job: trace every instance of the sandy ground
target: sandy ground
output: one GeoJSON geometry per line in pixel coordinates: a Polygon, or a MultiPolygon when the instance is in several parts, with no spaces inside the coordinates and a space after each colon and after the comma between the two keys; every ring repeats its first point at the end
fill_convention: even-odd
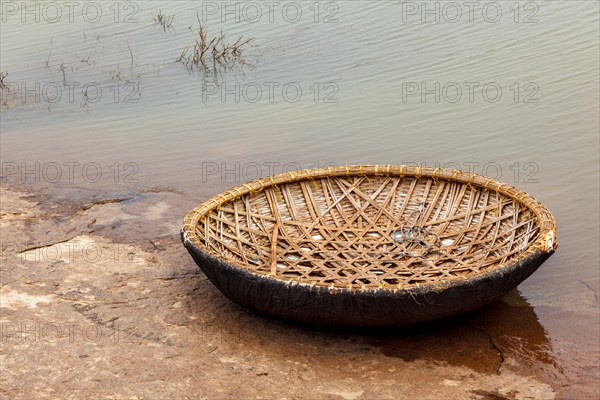
{"type": "Polygon", "coordinates": [[[488,308],[456,319],[410,329],[366,331],[311,327],[256,316],[229,301],[209,283],[182,246],[178,234],[180,220],[194,202],[179,193],[152,191],[133,195],[71,191],[56,194],[24,192],[4,187],[1,193],[2,262],[0,288],[0,336],[0,398],[80,398],[335,399],[521,399],[594,398],[598,392],[598,372],[580,367],[577,353],[553,348],[532,307],[515,291],[488,308]]]}

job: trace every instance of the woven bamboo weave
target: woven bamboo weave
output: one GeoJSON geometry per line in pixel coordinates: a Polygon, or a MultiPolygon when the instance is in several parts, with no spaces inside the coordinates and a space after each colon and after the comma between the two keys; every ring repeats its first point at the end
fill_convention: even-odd
{"type": "Polygon", "coordinates": [[[508,185],[485,177],[454,170],[407,166],[350,166],[326,169],[296,171],[248,183],[216,196],[190,212],[184,220],[183,236],[186,242],[219,259],[255,274],[293,283],[354,290],[399,289],[470,279],[519,261],[538,250],[548,253],[556,248],[556,222],[544,205],[526,193],[508,185]]]}

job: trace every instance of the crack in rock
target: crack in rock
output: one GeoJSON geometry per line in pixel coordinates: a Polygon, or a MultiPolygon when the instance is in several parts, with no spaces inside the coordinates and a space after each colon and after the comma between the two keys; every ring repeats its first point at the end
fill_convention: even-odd
{"type": "Polygon", "coordinates": [[[487,337],[489,342],[494,350],[498,353],[500,360],[496,368],[496,374],[500,376],[500,371],[505,361],[505,357],[502,350],[501,349],[496,343],[491,334],[488,333],[484,330],[475,326],[469,324],[468,326],[475,330],[476,330],[482,333],[483,335],[487,337]]]}
{"type": "Polygon", "coordinates": [[[31,251],[45,248],[50,247],[68,242],[74,239],[83,234],[84,233],[78,233],[77,235],[64,239],[46,244],[34,246],[27,248],[23,249],[23,250],[16,253],[14,254],[19,255],[31,251]]]}
{"type": "Polygon", "coordinates": [[[129,196],[131,197],[119,198],[112,198],[93,201],[89,204],[84,206],[81,211],[86,211],[97,205],[116,204],[124,202],[130,200],[134,198],[134,196],[129,196]]]}
{"type": "MultiPolygon", "coordinates": [[[[593,293],[594,297],[594,302],[597,303],[599,302],[599,298],[598,295],[597,290],[593,289],[589,284],[582,280],[578,279],[575,280],[579,282],[582,284],[593,293]]],[[[598,305],[592,304],[592,307],[597,308],[599,308],[598,305]]]]}

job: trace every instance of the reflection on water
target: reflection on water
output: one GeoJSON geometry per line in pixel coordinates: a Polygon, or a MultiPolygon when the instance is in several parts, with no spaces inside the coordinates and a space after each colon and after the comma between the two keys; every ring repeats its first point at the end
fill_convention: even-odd
{"type": "MultiPolygon", "coordinates": [[[[226,317],[222,315],[214,316],[214,324],[205,321],[201,323],[211,326],[222,333],[225,342],[250,344],[266,341],[274,354],[294,355],[295,349],[289,347],[289,343],[306,340],[314,342],[320,354],[327,356],[341,351],[363,353],[376,349],[388,357],[396,357],[406,361],[422,360],[469,368],[480,373],[496,374],[508,358],[515,360],[522,370],[533,374],[554,377],[562,372],[553,355],[551,342],[534,309],[524,297],[515,288],[501,300],[485,308],[459,317],[412,327],[385,329],[350,330],[331,327],[310,327],[254,315],[236,305],[231,304],[231,315],[226,317]],[[335,344],[341,341],[345,344],[339,347],[335,344]]],[[[191,293],[189,304],[191,314],[199,314],[206,311],[196,293],[191,293]]]]}
{"type": "Polygon", "coordinates": [[[424,328],[420,328],[410,333],[379,341],[378,345],[384,354],[408,360],[425,359],[469,367],[474,370],[487,373],[495,373],[506,357],[517,358],[521,363],[525,362],[530,369],[553,367],[557,368],[556,363],[552,356],[551,343],[533,308],[521,295],[517,290],[513,290],[501,300],[482,310],[455,320],[441,322],[424,328]]]}
{"type": "Polygon", "coordinates": [[[514,295],[480,313],[425,334],[413,332],[413,339],[398,335],[382,350],[406,359],[423,356],[399,345],[411,340],[425,348],[436,339],[454,348],[476,341],[479,353],[431,353],[424,356],[490,368],[498,360],[495,346],[534,364],[553,365],[547,336],[569,351],[575,346],[581,362],[597,376],[598,337],[600,333],[595,296],[598,292],[600,160],[598,99],[600,42],[598,2],[595,1],[496,2],[503,10],[497,17],[477,9],[471,21],[467,9],[458,21],[447,21],[449,13],[423,19],[419,2],[385,1],[316,2],[300,1],[301,18],[279,12],[271,20],[267,13],[257,20],[223,18],[219,10],[203,9],[208,2],[127,2],[133,8],[115,10],[100,2],[102,17],[92,22],[80,14],[51,23],[31,15],[23,20],[18,7],[2,10],[0,72],[8,72],[2,92],[1,129],[2,177],[12,183],[58,190],[73,187],[87,191],[128,192],[163,186],[182,193],[186,204],[198,202],[256,176],[304,167],[367,163],[390,164],[412,163],[456,167],[497,178],[529,192],[548,206],[558,220],[559,251],[519,288],[539,314],[540,319],[514,295]],[[210,33],[225,32],[229,38],[253,37],[256,45],[245,52],[251,66],[220,71],[217,83],[206,71],[189,70],[176,59],[197,38],[198,15],[210,33]],[[175,18],[167,30],[153,20],[159,11],[175,18]],[[493,344],[486,336],[496,330],[493,344]]]}

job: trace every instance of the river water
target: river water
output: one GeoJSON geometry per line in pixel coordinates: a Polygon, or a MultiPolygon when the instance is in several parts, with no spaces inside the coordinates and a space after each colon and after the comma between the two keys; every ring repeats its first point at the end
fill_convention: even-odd
{"type": "Polygon", "coordinates": [[[371,1],[226,2],[84,2],[69,6],[60,2],[2,2],[0,72],[8,72],[2,89],[1,138],[2,175],[10,182],[56,190],[73,187],[99,191],[139,191],[150,187],[170,189],[199,202],[230,187],[258,177],[300,168],[363,163],[420,164],[464,169],[499,179],[525,190],[546,204],[558,221],[560,246],[556,254],[519,288],[521,297],[528,303],[554,351],[577,354],[589,377],[598,379],[599,291],[599,7],[596,1],[478,2],[419,2],[371,1]],[[225,32],[226,42],[235,42],[240,35],[254,40],[236,61],[205,70],[187,67],[177,60],[184,49],[193,45],[201,22],[212,37],[225,32]],[[161,11],[173,24],[164,28],[153,19],[161,11]]]}

